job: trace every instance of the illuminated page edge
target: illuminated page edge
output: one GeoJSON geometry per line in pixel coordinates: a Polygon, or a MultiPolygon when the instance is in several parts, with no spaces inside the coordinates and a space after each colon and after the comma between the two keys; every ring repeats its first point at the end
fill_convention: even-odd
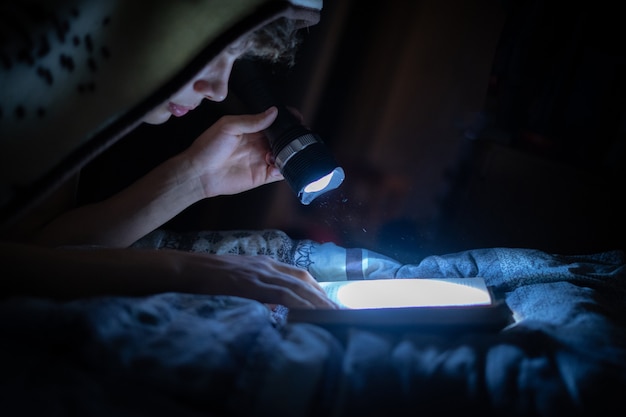
{"type": "MultiPolygon", "coordinates": [[[[435,280],[453,284],[458,284],[470,288],[477,288],[484,293],[486,302],[479,304],[465,302],[445,305],[432,305],[393,307],[348,308],[344,305],[341,309],[289,309],[287,319],[289,323],[310,323],[341,331],[354,326],[369,328],[418,328],[422,331],[449,332],[455,333],[466,331],[497,332],[514,322],[512,313],[502,296],[492,292],[492,288],[487,286],[483,278],[474,277],[470,278],[406,278],[410,280],[420,280],[416,285],[435,280]]],[[[384,280],[340,281],[327,282],[322,285],[332,299],[340,288],[355,282],[393,281],[397,279],[386,279],[384,280]]],[[[361,284],[366,286],[374,284],[361,284]]]]}
{"type": "Polygon", "coordinates": [[[493,297],[483,278],[476,277],[468,278],[413,278],[323,282],[319,283],[332,301],[336,302],[342,309],[369,309],[392,308],[421,307],[483,306],[490,306],[493,302],[493,297]]]}

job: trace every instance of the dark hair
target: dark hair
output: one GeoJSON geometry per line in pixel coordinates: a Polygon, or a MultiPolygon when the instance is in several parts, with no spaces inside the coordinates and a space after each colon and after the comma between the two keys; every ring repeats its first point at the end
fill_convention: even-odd
{"type": "Polygon", "coordinates": [[[282,63],[291,66],[295,64],[295,55],[298,47],[301,41],[298,31],[300,27],[299,22],[282,17],[274,21],[253,32],[248,40],[250,46],[245,57],[265,59],[274,63],[282,63]]]}

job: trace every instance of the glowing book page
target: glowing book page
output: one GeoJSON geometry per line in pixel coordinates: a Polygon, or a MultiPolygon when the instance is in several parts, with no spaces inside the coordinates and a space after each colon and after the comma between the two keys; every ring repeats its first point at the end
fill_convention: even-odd
{"type": "Polygon", "coordinates": [[[292,323],[303,322],[317,324],[341,332],[354,326],[360,326],[370,328],[402,329],[409,327],[422,331],[447,332],[452,335],[465,331],[498,332],[512,322],[512,313],[503,298],[495,296],[482,278],[413,278],[409,279],[392,279],[325,282],[320,283],[327,293],[341,308],[337,309],[289,309],[288,321],[292,323]]]}
{"type": "Polygon", "coordinates": [[[448,278],[444,279],[426,278],[416,278],[412,279],[390,279],[324,282],[320,283],[330,298],[342,308],[347,309],[367,309],[390,308],[417,307],[470,306],[491,305],[493,300],[490,292],[485,283],[483,278],[448,278]]]}

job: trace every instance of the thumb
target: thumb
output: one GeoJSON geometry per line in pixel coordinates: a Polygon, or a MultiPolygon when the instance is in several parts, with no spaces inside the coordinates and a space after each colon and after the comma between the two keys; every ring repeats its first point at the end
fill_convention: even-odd
{"type": "Polygon", "coordinates": [[[230,120],[230,122],[223,126],[223,130],[228,133],[235,135],[254,133],[259,132],[269,127],[276,119],[278,112],[277,107],[273,106],[261,113],[250,115],[240,115],[230,120]]]}

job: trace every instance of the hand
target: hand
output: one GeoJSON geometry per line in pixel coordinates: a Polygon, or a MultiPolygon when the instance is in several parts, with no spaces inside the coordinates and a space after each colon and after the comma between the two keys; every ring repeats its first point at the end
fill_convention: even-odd
{"type": "Polygon", "coordinates": [[[184,269],[184,275],[191,279],[192,292],[238,296],[253,299],[268,304],[279,304],[293,308],[337,308],[317,282],[307,271],[275,260],[266,256],[187,254],[196,255],[185,260],[184,269]]]}
{"type": "Polygon", "coordinates": [[[274,164],[268,141],[262,131],[271,125],[277,116],[277,110],[274,106],[264,112],[254,115],[224,116],[197,138],[185,153],[187,160],[191,161],[192,168],[196,170],[201,182],[206,197],[235,194],[266,184],[282,180],[283,176],[274,164]]]}
{"type": "Polygon", "coordinates": [[[3,286],[0,295],[29,295],[68,298],[103,295],[144,295],[171,292],[237,296],[256,300],[268,304],[279,304],[293,308],[336,308],[316,281],[307,271],[275,260],[267,256],[217,255],[170,250],[139,249],[79,248],[66,248],[54,249],[46,247],[4,243],[0,242],[0,262],[8,272],[2,279],[3,286]]]}

